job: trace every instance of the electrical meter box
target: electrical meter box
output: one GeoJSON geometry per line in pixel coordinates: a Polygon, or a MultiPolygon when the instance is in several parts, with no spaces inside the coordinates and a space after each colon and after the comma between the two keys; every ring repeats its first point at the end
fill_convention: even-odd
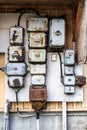
{"type": "Polygon", "coordinates": [[[72,66],[65,66],[64,69],[64,74],[67,75],[73,75],[74,73],[74,67],[72,66]]]}
{"type": "Polygon", "coordinates": [[[73,85],[71,86],[75,85],[75,76],[71,75],[67,76],[65,74],[64,79],[64,85],[68,85],[66,86],[70,85],[68,86],[73,85]]]}
{"type": "Polygon", "coordinates": [[[9,87],[14,88],[20,88],[24,87],[24,78],[20,76],[11,76],[9,77],[8,78],[8,83],[9,87]]]}
{"type": "Polygon", "coordinates": [[[44,85],[45,83],[45,76],[43,75],[32,75],[31,78],[31,84],[34,85],[44,85]]]}
{"type": "Polygon", "coordinates": [[[40,62],[41,63],[46,61],[46,50],[44,49],[30,49],[29,52],[29,62],[34,63],[39,63],[40,62]]]}
{"type": "Polygon", "coordinates": [[[45,74],[46,72],[46,64],[30,64],[29,69],[30,67],[30,74],[45,74]]]}
{"type": "Polygon", "coordinates": [[[68,50],[65,50],[64,57],[64,64],[67,65],[74,65],[75,61],[75,55],[74,57],[75,53],[74,55],[74,50],[70,49],[66,49],[68,50]]]}
{"type": "Polygon", "coordinates": [[[45,48],[46,46],[46,34],[44,33],[40,33],[36,32],[32,33],[33,32],[29,33],[29,47],[32,48],[45,48]]]}
{"type": "Polygon", "coordinates": [[[17,44],[18,45],[23,45],[23,41],[24,37],[23,39],[24,33],[24,29],[22,27],[18,26],[14,26],[12,27],[11,27],[9,31],[10,33],[10,39],[9,37],[10,41],[10,44],[13,45],[17,44]]]}
{"type": "Polygon", "coordinates": [[[8,58],[9,62],[20,62],[24,61],[24,47],[22,46],[10,46],[8,49],[8,58]]]}
{"type": "Polygon", "coordinates": [[[67,94],[74,94],[75,92],[75,87],[73,86],[65,86],[64,89],[64,93],[67,94]]]}
{"type": "Polygon", "coordinates": [[[47,92],[45,86],[44,88],[39,86],[36,88],[34,88],[30,87],[29,93],[29,97],[30,101],[45,101],[47,97],[47,93],[46,95],[47,92]]]}
{"type": "Polygon", "coordinates": [[[64,47],[65,43],[65,21],[66,20],[62,19],[57,18],[59,19],[54,19],[50,20],[50,24],[49,37],[49,46],[52,47],[56,47],[61,48],[59,47],[64,47]]]}
{"type": "Polygon", "coordinates": [[[5,71],[8,76],[25,76],[27,73],[27,65],[24,63],[7,63],[5,70],[6,69],[5,71]]]}
{"type": "Polygon", "coordinates": [[[27,31],[30,32],[34,31],[47,32],[48,30],[48,19],[46,18],[27,18],[27,31]]]}

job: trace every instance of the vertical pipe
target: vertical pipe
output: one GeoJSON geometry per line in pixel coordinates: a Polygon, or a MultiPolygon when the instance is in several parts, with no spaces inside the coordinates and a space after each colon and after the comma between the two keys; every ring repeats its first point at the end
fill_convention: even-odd
{"type": "Polygon", "coordinates": [[[6,100],[5,104],[4,117],[4,124],[5,130],[9,130],[9,102],[10,101],[6,100]]]}
{"type": "Polygon", "coordinates": [[[66,101],[63,101],[62,104],[62,130],[67,130],[67,118],[66,105],[66,101]]]}
{"type": "Polygon", "coordinates": [[[39,117],[40,113],[39,112],[35,113],[37,114],[36,117],[36,130],[39,130],[39,117]]]}
{"type": "Polygon", "coordinates": [[[36,119],[37,126],[36,124],[37,129],[35,130],[39,130],[39,119],[36,119]]]}

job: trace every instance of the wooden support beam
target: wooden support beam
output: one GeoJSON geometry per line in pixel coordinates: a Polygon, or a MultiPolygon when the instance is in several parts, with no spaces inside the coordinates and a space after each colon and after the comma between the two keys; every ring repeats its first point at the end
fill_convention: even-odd
{"type": "Polygon", "coordinates": [[[74,39],[76,39],[78,35],[80,29],[81,23],[82,18],[83,10],[85,4],[84,0],[79,0],[78,5],[76,16],[76,20],[75,29],[75,34],[74,39]]]}

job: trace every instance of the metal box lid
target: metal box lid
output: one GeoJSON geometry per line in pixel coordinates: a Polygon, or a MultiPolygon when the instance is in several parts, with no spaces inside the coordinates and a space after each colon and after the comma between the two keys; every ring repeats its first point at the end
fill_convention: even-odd
{"type": "Polygon", "coordinates": [[[65,20],[63,19],[53,19],[50,21],[50,25],[49,36],[49,43],[50,47],[58,47],[56,48],[64,47],[65,43],[65,20]]]}
{"type": "Polygon", "coordinates": [[[45,76],[43,75],[32,75],[31,77],[31,81],[32,85],[45,85],[45,76]]]}
{"type": "Polygon", "coordinates": [[[17,26],[12,26],[9,31],[10,35],[9,37],[10,41],[10,44],[15,45],[15,44],[19,45],[23,45],[23,41],[24,41],[23,37],[24,35],[24,31],[23,27],[17,26]]]}
{"type": "Polygon", "coordinates": [[[48,19],[46,18],[27,18],[27,31],[37,31],[44,32],[48,31],[48,19]]]}
{"type": "Polygon", "coordinates": [[[6,72],[7,75],[12,76],[25,76],[27,73],[27,65],[24,63],[7,63],[5,72],[6,72]]]}
{"type": "Polygon", "coordinates": [[[73,86],[65,86],[64,89],[64,93],[67,94],[74,94],[75,92],[75,87],[73,86]]]}
{"type": "Polygon", "coordinates": [[[24,51],[25,50],[24,46],[9,46],[8,51],[8,58],[9,62],[20,62],[24,61],[24,54],[25,56],[24,51]]]}
{"type": "Polygon", "coordinates": [[[9,77],[8,78],[8,83],[9,87],[13,88],[17,88],[24,87],[24,78],[20,76],[11,76],[9,77]]]}
{"type": "Polygon", "coordinates": [[[30,98],[29,96],[30,101],[45,101],[47,97],[47,92],[45,87],[43,88],[39,86],[36,88],[34,88],[30,87],[29,94],[30,98]]]}
{"type": "Polygon", "coordinates": [[[74,55],[74,50],[70,49],[66,49],[64,53],[64,64],[67,65],[74,65],[75,61],[75,55],[74,57],[75,53],[74,55]]]}
{"type": "Polygon", "coordinates": [[[42,63],[46,61],[46,50],[44,49],[29,49],[29,62],[34,63],[42,63]]]}
{"type": "Polygon", "coordinates": [[[73,75],[66,76],[65,74],[64,79],[64,85],[68,85],[66,86],[71,85],[75,85],[75,76],[73,75]]]}
{"type": "Polygon", "coordinates": [[[29,69],[31,74],[46,74],[46,64],[30,64],[29,69]]]}
{"type": "Polygon", "coordinates": [[[28,38],[29,42],[29,47],[32,48],[45,48],[46,46],[46,34],[44,33],[32,32],[34,33],[29,33],[29,40],[28,38]]]}

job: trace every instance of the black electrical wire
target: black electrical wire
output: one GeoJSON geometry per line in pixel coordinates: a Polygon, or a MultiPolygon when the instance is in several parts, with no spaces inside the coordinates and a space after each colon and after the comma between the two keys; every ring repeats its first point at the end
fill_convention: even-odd
{"type": "Polygon", "coordinates": [[[60,65],[61,77],[61,81],[63,84],[63,75],[62,64],[62,60],[61,55],[58,51],[60,61],[60,65]]]}
{"type": "Polygon", "coordinates": [[[20,11],[24,11],[19,15],[18,22],[18,24],[16,25],[20,26],[20,24],[21,18],[24,13],[26,13],[26,10],[31,10],[35,12],[37,16],[38,15],[40,17],[41,17],[40,13],[36,10],[32,8],[26,8],[24,9],[20,9],[16,12],[20,11]]]}
{"type": "Polygon", "coordinates": [[[19,88],[16,92],[15,90],[16,100],[17,108],[17,112],[19,117],[24,118],[35,117],[36,115],[35,114],[31,115],[28,113],[27,115],[25,114],[21,114],[20,110],[19,112],[18,104],[19,100],[18,102],[18,93],[20,89],[19,88]]]}

